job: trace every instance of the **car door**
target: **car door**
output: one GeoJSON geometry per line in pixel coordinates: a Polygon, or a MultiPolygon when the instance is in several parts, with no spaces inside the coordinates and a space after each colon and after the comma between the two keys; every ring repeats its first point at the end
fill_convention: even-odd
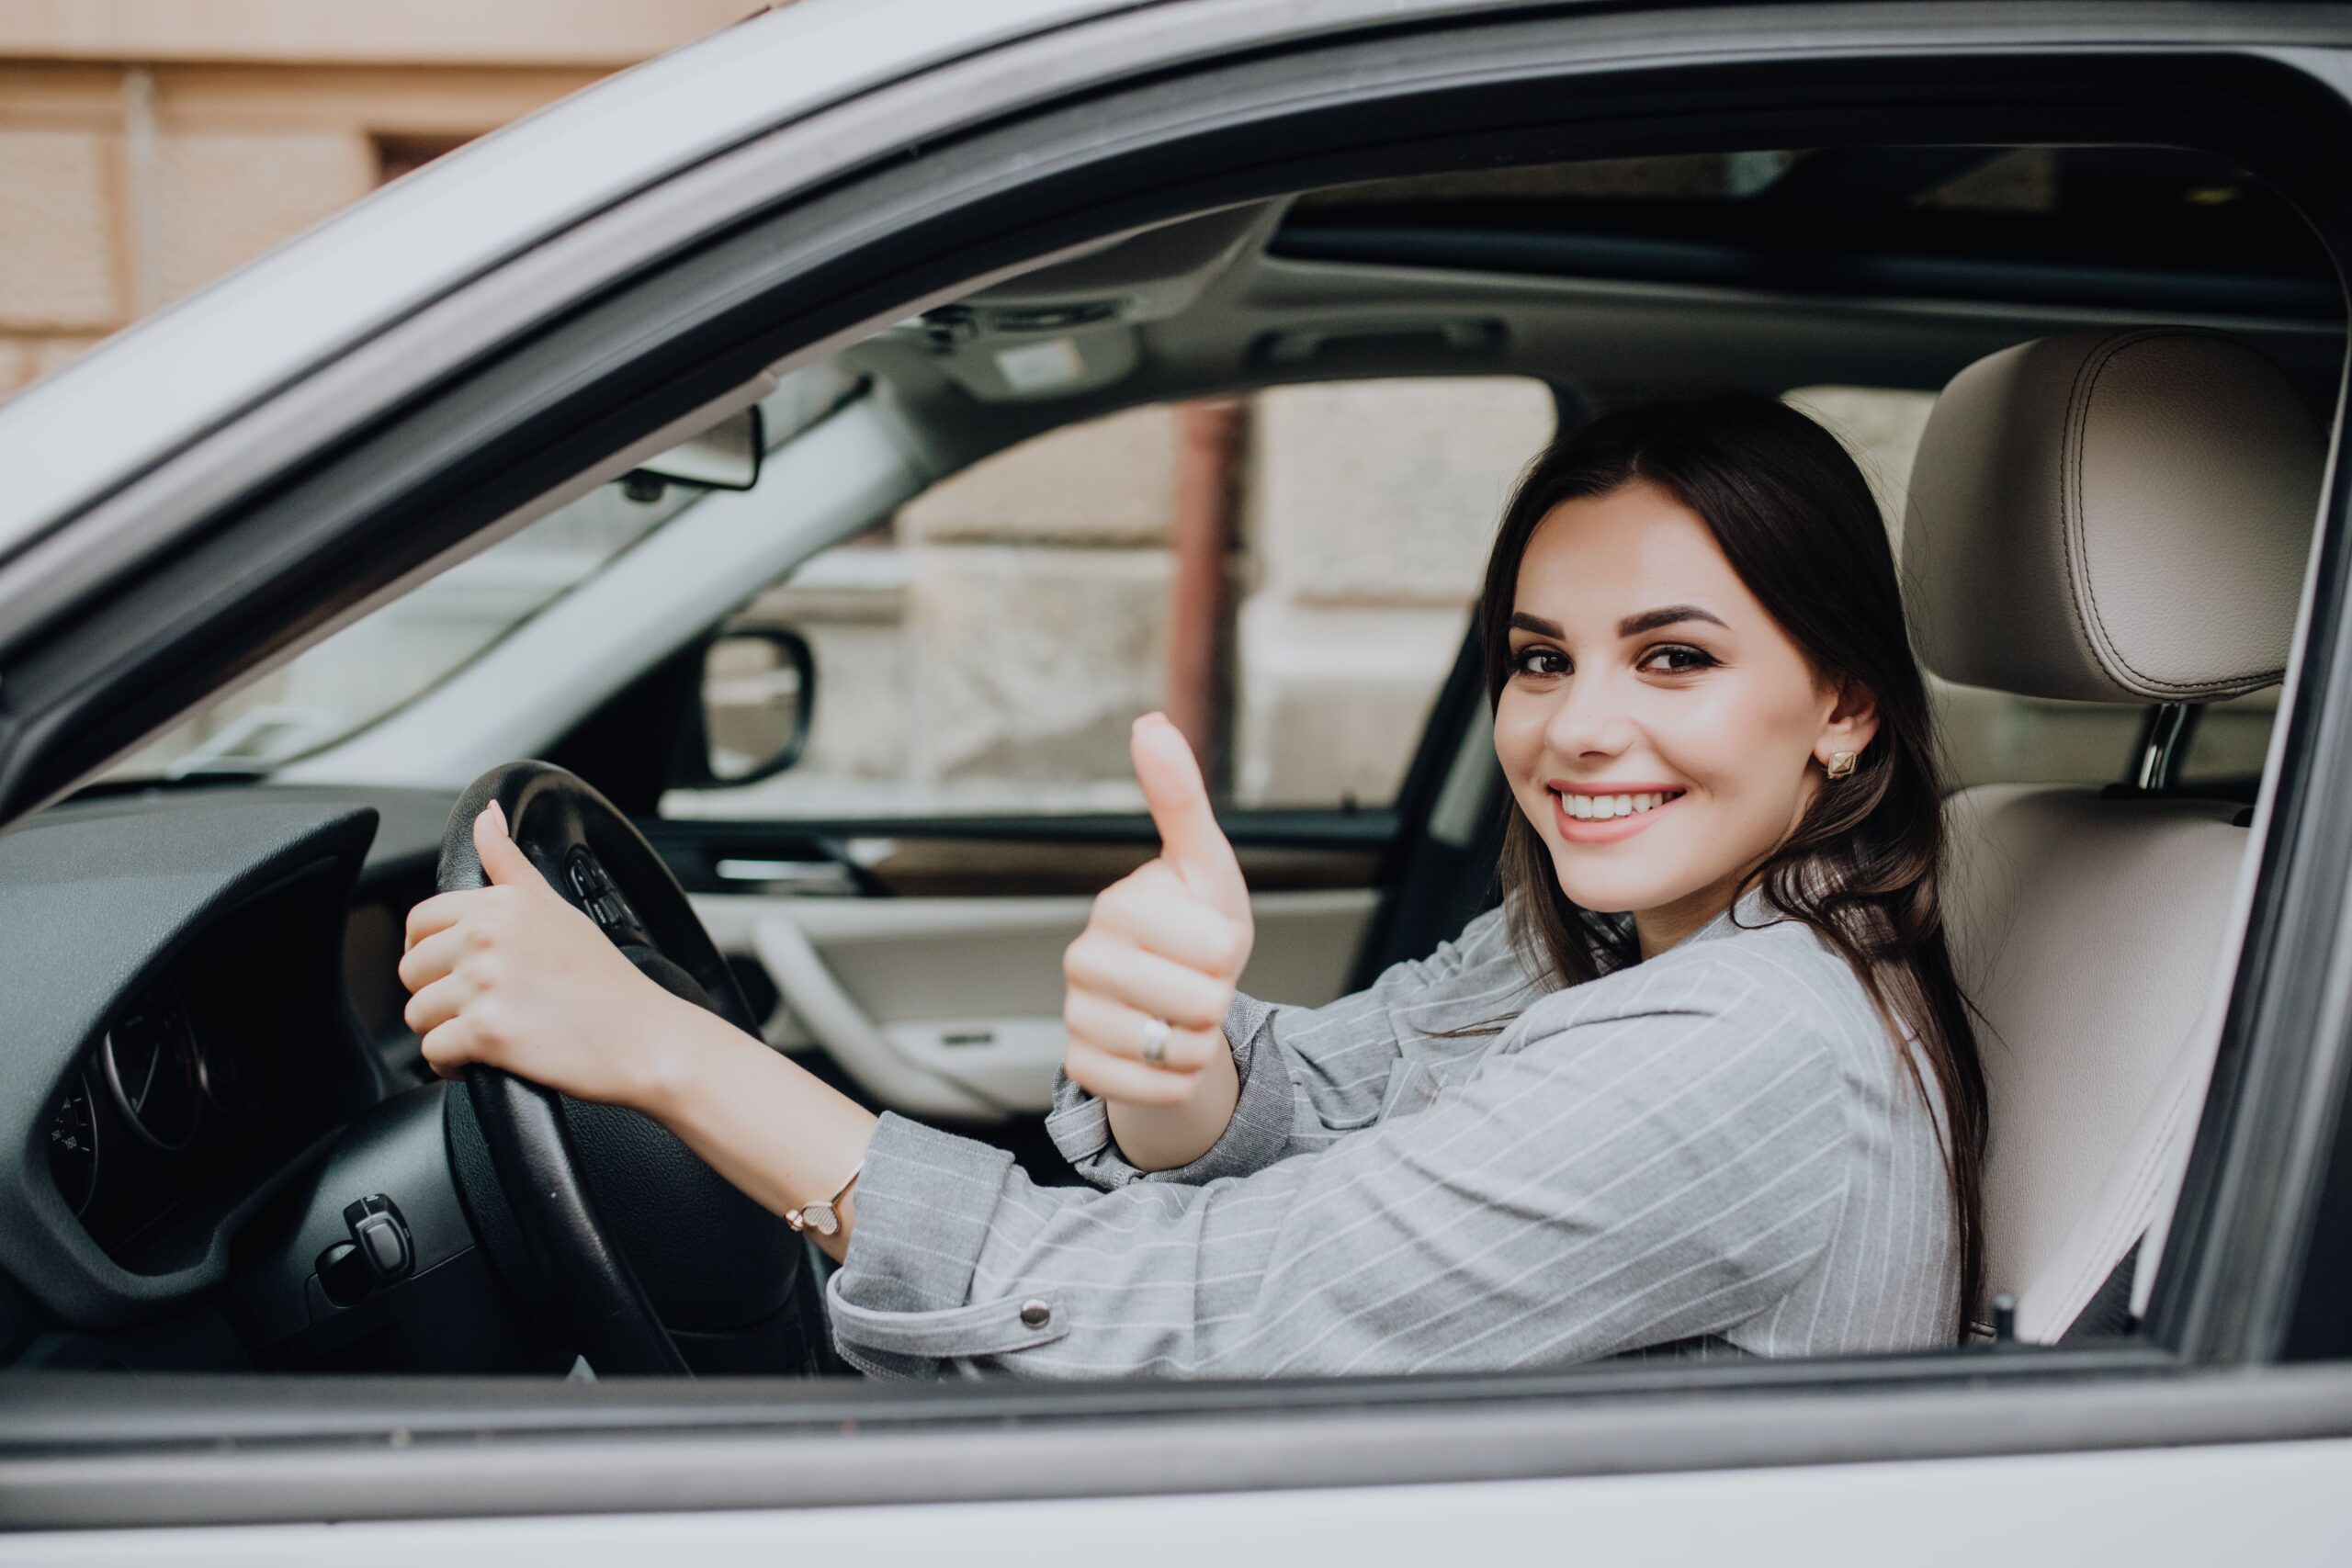
{"type": "MultiPolygon", "coordinates": [[[[2344,484],[2338,472],[2322,533],[2269,798],[2256,810],[2265,863],[2203,1131],[2143,1330],[2120,1343],[1728,1368],[1619,1365],[1561,1373],[1379,1383],[1027,1389],[11,1378],[0,1422],[5,1521],[52,1533],[9,1543],[20,1560],[701,1552],[715,1560],[827,1549],[898,1557],[952,1551],[982,1562],[1106,1537],[1144,1559],[1209,1551],[1272,1562],[1335,1542],[1371,1562],[1475,1548],[1496,1556],[1974,1561],[2110,1551],[2150,1562],[2211,1561],[2249,1540],[2277,1560],[2335,1561],[2346,1545],[2335,1498],[2352,1467],[2343,889],[2352,877],[2344,484]]],[[[1278,183],[1330,178],[1342,152],[1391,154],[1409,126],[1426,155],[1464,161],[1566,143],[1591,152],[1679,138],[2024,134],[2019,124],[2082,126],[2082,55],[2099,64],[2104,135],[2243,135],[2298,183],[2308,213],[2340,255],[2352,246],[2341,151],[2351,73],[2337,13],[2251,14],[2221,6],[2126,17],[2112,7],[2038,6],[2030,17],[1932,6],[1714,11],[1139,6],[1015,42],[965,37],[967,52],[944,76],[910,63],[888,134],[856,142],[840,119],[793,145],[795,178],[841,184],[784,211],[773,172],[723,213],[714,193],[776,149],[746,143],[746,163],[708,166],[690,192],[707,215],[750,224],[675,265],[547,246],[594,301],[535,334],[517,292],[547,273],[485,277],[452,314],[384,336],[361,370],[414,355],[419,378],[469,367],[448,389],[361,432],[350,409],[214,411],[220,446],[152,455],[111,512],[42,516],[0,578],[12,724],[0,773],[7,810],[18,813],[113,756],[231,672],[288,647],[782,355],[1035,255],[1078,233],[1278,183]],[[870,167],[866,153],[918,145],[920,113],[956,91],[1002,118],[988,133],[870,167]],[[739,307],[757,278],[777,286],[755,343],[739,307]],[[1022,114],[1044,83],[1083,85],[1049,113],[1022,114]]],[[[754,65],[794,57],[819,25],[780,11],[729,41],[754,65]]],[[[614,231],[643,231],[651,210],[615,197],[614,231]]],[[[907,8],[869,7],[864,27],[904,27],[907,8]]]]}

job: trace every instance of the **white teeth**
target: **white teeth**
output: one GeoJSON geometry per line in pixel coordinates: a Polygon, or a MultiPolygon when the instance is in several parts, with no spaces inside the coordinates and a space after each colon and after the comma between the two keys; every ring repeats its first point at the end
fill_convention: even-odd
{"type": "Polygon", "coordinates": [[[1648,811],[1670,801],[1675,795],[1668,792],[1645,792],[1641,793],[1592,795],[1561,793],[1558,796],[1566,814],[1576,820],[1605,820],[1648,811]]]}

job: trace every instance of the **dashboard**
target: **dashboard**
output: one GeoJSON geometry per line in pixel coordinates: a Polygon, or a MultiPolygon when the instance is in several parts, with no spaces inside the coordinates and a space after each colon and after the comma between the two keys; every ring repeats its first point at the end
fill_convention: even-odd
{"type": "MultiPolygon", "coordinates": [[[[427,891],[449,801],[422,793],[383,803],[327,792],[224,788],[161,791],[67,803],[0,833],[0,1359],[40,1359],[43,1346],[107,1347],[90,1364],[145,1364],[119,1348],[173,1330],[181,1342],[163,1364],[238,1364],[260,1329],[287,1336],[316,1326],[315,1186],[333,1176],[354,1133],[398,1102],[439,1166],[437,1098],[399,1013],[398,962],[404,909],[427,891]]],[[[453,1199],[437,1190],[418,1199],[418,1246],[440,1259],[472,1245],[453,1199]]],[[[340,1196],[326,1221],[342,1230],[340,1196]]]]}
{"type": "MultiPolygon", "coordinates": [[[[529,1307],[514,1281],[537,1277],[468,1095],[432,1075],[401,1017],[406,997],[397,976],[407,909],[431,893],[453,799],[437,792],[322,786],[189,785],[85,798],[50,808],[0,833],[0,1363],[18,1368],[564,1374],[578,1351],[529,1307]]],[[[797,1312],[763,1303],[749,1327],[691,1337],[709,1368],[785,1365],[807,1352],[797,1312]]],[[[614,1179],[633,1179],[637,1144],[621,1141],[614,1179]]],[[[699,1233],[662,1214],[662,1246],[699,1233]]]]}
{"type": "Polygon", "coordinates": [[[209,920],[189,934],[187,946],[111,1008],[95,1041],[73,1066],[48,1112],[47,1160],[60,1197],[101,1250],[135,1271],[166,1266],[186,1253],[208,1217],[372,1098],[373,1083],[347,1052],[348,1028],[333,1009],[291,1005],[272,974],[272,954],[300,950],[293,932],[327,915],[328,871],[322,865],[298,875],[209,920]]]}

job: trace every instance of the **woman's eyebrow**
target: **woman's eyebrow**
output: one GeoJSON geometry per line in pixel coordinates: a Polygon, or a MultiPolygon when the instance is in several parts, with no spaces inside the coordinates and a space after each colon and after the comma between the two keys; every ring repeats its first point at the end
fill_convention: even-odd
{"type": "Polygon", "coordinates": [[[1621,637],[1630,637],[1683,621],[1701,621],[1729,628],[1718,616],[1698,606],[1683,604],[1659,607],[1627,617],[1619,623],[1618,633],[1621,637]]]}
{"type": "Polygon", "coordinates": [[[1510,629],[1523,630],[1556,639],[1564,637],[1563,628],[1557,624],[1536,616],[1525,612],[1514,612],[1507,624],[1510,629]]]}

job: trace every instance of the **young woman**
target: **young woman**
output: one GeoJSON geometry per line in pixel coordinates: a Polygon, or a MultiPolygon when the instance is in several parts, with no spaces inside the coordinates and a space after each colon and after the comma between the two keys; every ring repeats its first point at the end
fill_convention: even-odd
{"type": "Polygon", "coordinates": [[[1666,1347],[1784,1356],[1953,1344],[1980,1289],[1984,1086],[1939,926],[1940,802],[1922,680],[1907,644],[1888,540],[1860,473],[1830,434],[1772,399],[1731,395],[1623,409],[1566,434],[1530,468],[1502,521],[1479,605],[1498,755],[1512,793],[1498,909],[1357,995],[1315,1010],[1270,1007],[1234,991],[1252,941],[1246,886],[1182,738],[1157,715],[1136,725],[1132,750],[1164,852],[1102,894],[1066,959],[1069,1045],[1050,1130],[1095,1190],[1035,1186],[1001,1151],[858,1107],[762,1043],[652,986],[536,875],[492,811],[475,827],[491,888],[428,899],[409,919],[408,1019],[438,1072],[482,1060],[571,1093],[643,1109],[776,1213],[802,1215],[841,1268],[827,1290],[836,1343],[868,1371],[926,1373],[960,1362],[1047,1376],[1366,1373],[1546,1365],[1666,1347]]]}

